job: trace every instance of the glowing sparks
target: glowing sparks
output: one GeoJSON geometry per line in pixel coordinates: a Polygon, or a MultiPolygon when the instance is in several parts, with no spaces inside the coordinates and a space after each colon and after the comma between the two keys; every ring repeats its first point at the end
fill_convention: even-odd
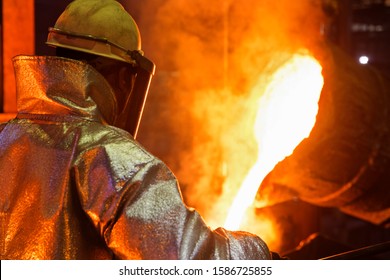
{"type": "Polygon", "coordinates": [[[258,156],[257,161],[248,173],[241,186],[236,196],[230,209],[224,226],[228,229],[235,230],[239,229],[241,222],[246,211],[253,202],[256,194],[261,183],[264,178],[274,167],[280,161],[292,154],[295,148],[304,138],[308,137],[315,123],[318,110],[318,102],[321,92],[323,84],[323,78],[321,74],[321,67],[315,59],[308,55],[296,54],[274,74],[270,83],[262,90],[263,85],[260,82],[253,90],[261,95],[259,101],[257,115],[254,127],[254,131],[258,146],[258,156]]]}

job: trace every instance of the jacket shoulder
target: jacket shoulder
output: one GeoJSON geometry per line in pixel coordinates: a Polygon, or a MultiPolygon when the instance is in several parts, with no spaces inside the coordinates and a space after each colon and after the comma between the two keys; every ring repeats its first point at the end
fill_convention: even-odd
{"type": "Polygon", "coordinates": [[[136,166],[140,166],[153,161],[160,161],[150,153],[127,132],[121,129],[111,126],[98,123],[89,123],[91,124],[82,125],[77,147],[77,152],[76,165],[81,162],[85,162],[89,160],[98,160],[103,161],[114,169],[127,169],[136,166]]]}

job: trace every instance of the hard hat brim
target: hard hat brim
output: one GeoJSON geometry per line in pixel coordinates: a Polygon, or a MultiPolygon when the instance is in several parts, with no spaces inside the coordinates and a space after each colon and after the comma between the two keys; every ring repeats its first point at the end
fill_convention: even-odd
{"type": "MultiPolygon", "coordinates": [[[[61,47],[78,51],[84,52],[117,60],[122,61],[135,65],[136,63],[134,59],[130,55],[129,51],[111,42],[105,38],[100,38],[92,36],[72,33],[68,32],[55,28],[49,28],[49,32],[46,44],[55,47],[61,47]]],[[[138,51],[142,54],[141,50],[138,51]]]]}

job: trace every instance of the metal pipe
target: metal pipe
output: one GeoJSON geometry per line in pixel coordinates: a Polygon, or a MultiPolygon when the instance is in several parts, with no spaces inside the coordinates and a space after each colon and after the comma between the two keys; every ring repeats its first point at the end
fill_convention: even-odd
{"type": "Polygon", "coordinates": [[[342,253],[327,257],[320,259],[323,260],[349,260],[360,259],[363,257],[373,256],[379,254],[387,252],[390,252],[390,241],[389,241],[387,242],[386,242],[361,248],[342,253]]]}

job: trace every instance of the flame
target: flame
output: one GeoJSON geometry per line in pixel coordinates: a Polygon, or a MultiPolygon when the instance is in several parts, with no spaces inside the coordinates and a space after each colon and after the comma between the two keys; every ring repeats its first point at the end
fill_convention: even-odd
{"type": "MultiPolygon", "coordinates": [[[[263,179],[274,167],[280,161],[291,154],[295,148],[304,138],[308,137],[315,123],[318,110],[318,102],[323,84],[323,78],[321,74],[321,65],[311,56],[307,54],[296,54],[274,73],[271,81],[266,87],[264,92],[258,100],[258,108],[254,128],[255,137],[258,144],[258,153],[257,160],[243,181],[227,215],[224,227],[231,230],[239,230],[246,211],[252,204],[259,187],[263,179]]],[[[261,91],[263,81],[259,80],[258,84],[253,89],[253,93],[261,91]]]]}

